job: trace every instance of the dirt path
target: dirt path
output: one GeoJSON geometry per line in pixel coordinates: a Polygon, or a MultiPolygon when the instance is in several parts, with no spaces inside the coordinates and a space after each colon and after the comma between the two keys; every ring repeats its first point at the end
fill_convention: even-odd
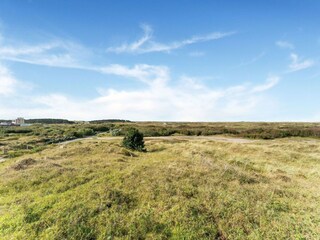
{"type": "MultiPolygon", "coordinates": [[[[256,141],[242,138],[227,137],[221,136],[161,136],[159,137],[145,137],[145,140],[166,140],[170,141],[179,140],[203,140],[220,141],[224,142],[241,143],[250,143],[256,141]]],[[[90,140],[105,140],[109,141],[114,140],[119,140],[123,138],[124,137],[90,137],[86,138],[81,138],[67,141],[59,143],[59,145],[65,145],[74,142],[90,140]]]]}
{"type": "Polygon", "coordinates": [[[243,143],[249,143],[255,141],[253,140],[252,140],[241,138],[228,137],[220,136],[167,136],[163,137],[147,137],[144,139],[149,140],[155,140],[159,139],[168,140],[205,140],[220,141],[224,142],[243,143]]]}

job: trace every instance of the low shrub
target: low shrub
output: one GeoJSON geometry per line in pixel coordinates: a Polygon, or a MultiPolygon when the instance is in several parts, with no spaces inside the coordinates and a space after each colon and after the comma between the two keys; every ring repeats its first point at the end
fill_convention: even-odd
{"type": "Polygon", "coordinates": [[[128,130],[124,138],[122,143],[124,147],[128,148],[128,149],[140,151],[145,151],[144,139],[143,134],[136,129],[134,128],[128,130]]]}

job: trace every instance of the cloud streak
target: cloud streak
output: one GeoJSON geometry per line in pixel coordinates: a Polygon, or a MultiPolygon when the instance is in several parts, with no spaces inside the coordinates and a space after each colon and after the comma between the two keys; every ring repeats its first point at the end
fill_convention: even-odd
{"type": "Polygon", "coordinates": [[[169,68],[165,66],[157,66],[145,64],[137,64],[133,67],[132,68],[125,66],[117,64],[114,64],[99,68],[95,70],[102,72],[100,73],[117,75],[119,76],[133,78],[138,80],[149,85],[159,87],[164,84],[170,79],[169,72],[169,68]]]}
{"type": "Polygon", "coordinates": [[[184,47],[188,45],[216,40],[230,36],[237,32],[214,32],[209,34],[203,35],[197,35],[180,41],[176,41],[169,43],[162,43],[151,40],[153,39],[153,31],[150,25],[142,25],[141,27],[144,33],[142,37],[136,41],[129,43],[125,43],[119,46],[115,47],[109,47],[106,52],[123,53],[134,53],[139,54],[155,52],[166,52],[168,53],[174,50],[184,47]]]}
{"type": "Polygon", "coordinates": [[[81,61],[85,58],[82,56],[86,56],[90,54],[88,50],[79,44],[70,41],[54,40],[44,44],[26,45],[28,44],[18,44],[6,43],[3,39],[0,48],[0,59],[37,65],[49,66],[53,67],[74,68],[85,68],[83,63],[81,61]]]}
{"type": "Polygon", "coordinates": [[[278,47],[285,49],[291,49],[291,50],[295,48],[295,46],[291,43],[287,41],[277,41],[276,44],[278,47]]]}
{"type": "Polygon", "coordinates": [[[300,60],[299,56],[297,54],[293,53],[290,56],[291,60],[291,64],[289,66],[289,72],[294,72],[310,68],[314,66],[315,64],[315,63],[312,59],[300,60]]]}
{"type": "Polygon", "coordinates": [[[272,76],[268,77],[265,83],[261,85],[256,86],[252,88],[252,92],[255,93],[266,91],[272,88],[278,84],[280,80],[280,77],[278,76],[272,76]]]}
{"type": "Polygon", "coordinates": [[[9,96],[15,93],[18,83],[18,82],[14,77],[12,73],[4,66],[0,64],[0,96],[9,96]]]}

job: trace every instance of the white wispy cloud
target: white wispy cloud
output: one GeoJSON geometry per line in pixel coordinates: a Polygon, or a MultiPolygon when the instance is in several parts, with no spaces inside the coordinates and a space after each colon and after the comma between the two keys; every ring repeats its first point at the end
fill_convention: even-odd
{"type": "Polygon", "coordinates": [[[9,69],[4,66],[0,64],[0,96],[8,96],[13,94],[16,90],[18,83],[18,82],[13,75],[9,70],[9,69]]]}
{"type": "MultiPolygon", "coordinates": [[[[132,67],[116,64],[112,64],[105,66],[97,66],[89,62],[87,58],[91,51],[80,45],[74,42],[59,40],[55,40],[45,44],[26,45],[28,44],[9,44],[4,41],[0,46],[0,60],[6,60],[31,64],[55,67],[80,69],[97,72],[104,74],[118,75],[119,76],[133,78],[142,82],[153,85],[160,85],[165,81],[169,80],[169,69],[165,66],[157,66],[145,64],[137,64],[132,67]]],[[[133,45],[138,48],[145,40],[141,40],[133,45]]],[[[148,26],[144,26],[147,33],[150,29],[148,31],[148,26]]]]}
{"type": "Polygon", "coordinates": [[[165,66],[157,66],[145,64],[138,64],[131,68],[129,67],[117,64],[111,64],[113,65],[104,66],[106,67],[97,68],[97,70],[105,74],[111,74],[120,76],[125,77],[133,78],[143,82],[149,85],[155,86],[159,87],[160,85],[164,84],[170,79],[169,74],[169,68],[165,66]]]}
{"type": "Polygon", "coordinates": [[[179,80],[181,87],[182,85],[185,89],[189,89],[193,91],[198,90],[205,90],[206,88],[206,87],[201,81],[201,79],[193,77],[188,76],[186,75],[182,75],[179,80]]]}
{"type": "Polygon", "coordinates": [[[265,83],[251,86],[246,84],[216,89],[205,85],[199,79],[185,75],[181,76],[178,84],[172,84],[170,70],[168,67],[142,64],[131,67],[120,65],[111,65],[104,68],[105,74],[111,74],[135,79],[144,83],[146,87],[133,90],[122,89],[118,90],[112,88],[102,89],[98,91],[99,95],[91,99],[78,99],[59,93],[53,93],[46,95],[19,95],[18,98],[23,98],[20,103],[13,106],[8,107],[4,101],[0,101],[0,111],[4,116],[13,117],[18,113],[28,118],[41,117],[59,117],[71,119],[81,119],[86,120],[94,118],[124,118],[134,120],[163,120],[192,121],[237,120],[246,119],[257,114],[263,108],[263,114],[268,112],[268,107],[273,110],[274,106],[265,106],[271,102],[264,98],[261,93],[270,89],[276,85],[278,81],[278,77],[271,77],[267,79],[265,83]],[[23,104],[28,102],[28,107],[23,104]]]}
{"type": "Polygon", "coordinates": [[[293,53],[290,56],[292,62],[291,63],[289,66],[289,70],[290,72],[294,72],[309,68],[315,65],[315,63],[312,59],[300,60],[299,56],[297,54],[293,53]]]}
{"type": "Polygon", "coordinates": [[[295,47],[293,44],[287,41],[282,41],[280,40],[276,42],[276,45],[281,48],[288,49],[294,49],[295,47]]]}
{"type": "Polygon", "coordinates": [[[252,92],[256,93],[258,92],[262,92],[268,90],[272,88],[279,83],[280,79],[280,77],[278,76],[270,76],[270,78],[269,76],[264,84],[253,87],[252,92]]]}
{"type": "Polygon", "coordinates": [[[169,43],[162,43],[151,40],[153,39],[153,31],[151,26],[145,24],[141,26],[144,32],[143,36],[138,40],[131,43],[125,43],[119,46],[115,47],[109,47],[106,52],[123,53],[136,53],[138,54],[154,52],[170,52],[173,50],[181,48],[185,46],[201,42],[213,41],[219,39],[235,34],[235,32],[214,32],[209,34],[203,35],[197,35],[180,41],[176,41],[169,43]]]}
{"type": "Polygon", "coordinates": [[[84,68],[82,61],[84,59],[83,55],[89,55],[89,50],[85,48],[79,44],[69,41],[63,40],[52,40],[47,43],[39,44],[31,44],[33,45],[22,43],[8,43],[3,39],[0,46],[0,59],[26,63],[37,65],[42,65],[47,66],[69,68],[84,68]]]}
{"type": "Polygon", "coordinates": [[[3,97],[10,99],[11,98],[17,97],[15,96],[21,91],[27,92],[33,89],[34,85],[31,83],[23,81],[17,79],[12,71],[5,65],[0,62],[0,101],[2,96],[3,97]]]}
{"type": "Polygon", "coordinates": [[[146,43],[151,40],[153,34],[153,30],[150,26],[146,24],[143,24],[139,27],[141,27],[144,33],[144,34],[141,38],[136,41],[135,41],[130,44],[122,44],[121,46],[117,47],[111,47],[107,49],[108,50],[106,51],[119,53],[124,52],[135,52],[140,51],[140,48],[146,43]]]}

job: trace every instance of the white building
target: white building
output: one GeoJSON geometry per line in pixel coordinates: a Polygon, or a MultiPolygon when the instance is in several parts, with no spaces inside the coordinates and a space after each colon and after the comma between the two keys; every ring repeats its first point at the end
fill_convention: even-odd
{"type": "Polygon", "coordinates": [[[13,124],[17,125],[21,125],[25,124],[25,119],[20,117],[16,119],[13,121],[13,124]]]}

